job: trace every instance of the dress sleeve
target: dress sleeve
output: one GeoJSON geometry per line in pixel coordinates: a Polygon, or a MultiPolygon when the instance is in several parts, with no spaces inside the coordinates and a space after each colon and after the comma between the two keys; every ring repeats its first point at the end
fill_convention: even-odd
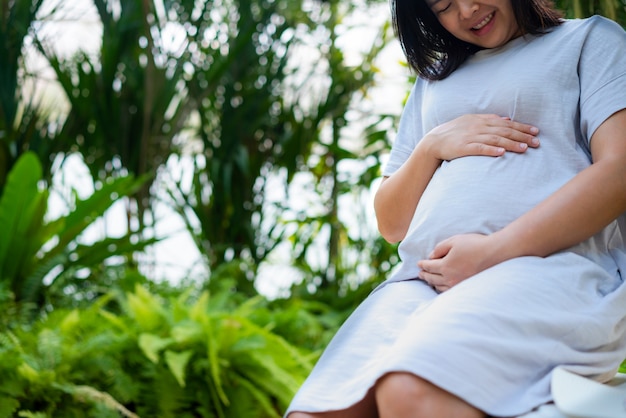
{"type": "Polygon", "coordinates": [[[599,16],[591,18],[591,26],[582,49],[579,63],[580,97],[580,128],[588,143],[596,129],[608,118],[616,112],[626,108],[626,33],[623,28],[613,21],[599,16]]]}
{"type": "Polygon", "coordinates": [[[409,157],[417,144],[424,134],[422,126],[422,102],[423,92],[426,81],[418,77],[410,93],[406,104],[403,110],[399,125],[398,131],[392,147],[389,159],[383,171],[383,176],[389,176],[399,169],[409,157]]]}

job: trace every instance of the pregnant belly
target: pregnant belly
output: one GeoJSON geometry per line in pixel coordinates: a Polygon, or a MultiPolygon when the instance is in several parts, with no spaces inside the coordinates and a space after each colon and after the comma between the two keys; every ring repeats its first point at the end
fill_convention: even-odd
{"type": "Polygon", "coordinates": [[[533,162],[527,155],[508,154],[501,158],[483,157],[465,157],[444,163],[436,172],[421,198],[402,246],[411,248],[411,252],[419,257],[425,257],[439,241],[454,235],[465,233],[476,233],[489,234],[502,228],[529,210],[556,190],[566,181],[568,176],[555,177],[549,168],[533,162]]]}

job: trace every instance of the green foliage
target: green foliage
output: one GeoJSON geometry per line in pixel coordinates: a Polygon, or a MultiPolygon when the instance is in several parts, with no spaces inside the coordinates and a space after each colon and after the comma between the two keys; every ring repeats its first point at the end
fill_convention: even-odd
{"type": "Polygon", "coordinates": [[[127,209],[128,229],[142,236],[153,236],[154,213],[150,213],[161,188],[167,160],[190,157],[194,165],[190,187],[181,181],[168,188],[173,205],[180,214],[212,271],[232,259],[242,259],[250,268],[239,284],[239,290],[254,295],[254,270],[286,237],[288,226],[273,217],[284,208],[268,204],[268,180],[286,173],[285,187],[303,170],[314,174],[320,199],[328,202],[329,212],[315,217],[313,236],[330,229],[329,257],[330,268],[318,267],[312,275],[328,283],[356,265],[351,257],[344,257],[340,248],[353,246],[356,251],[366,245],[371,236],[350,237],[337,215],[337,200],[343,194],[371,183],[381,163],[375,156],[358,185],[342,180],[338,165],[345,161],[357,161],[382,150],[387,137],[368,135],[368,142],[361,152],[344,146],[344,130],[350,121],[347,114],[373,84],[377,68],[371,65],[388,40],[385,29],[357,65],[348,65],[335,39],[347,26],[342,19],[363,6],[363,2],[264,0],[124,0],[91,0],[103,31],[98,51],[80,51],[65,57],[54,38],[43,38],[41,28],[58,18],[63,21],[63,1],[42,17],[41,0],[3,2],[0,18],[0,44],[5,52],[0,59],[0,195],[10,169],[25,151],[36,152],[43,167],[40,177],[49,182],[55,174],[53,164],[60,164],[71,152],[80,153],[93,178],[106,184],[107,177],[124,177],[127,173],[147,179],[133,194],[127,209]],[[34,45],[48,62],[69,105],[68,114],[58,115],[61,105],[47,112],[37,103],[38,91],[33,86],[50,84],[25,66],[22,54],[34,45]],[[319,54],[319,63],[300,64],[302,55],[319,54]],[[331,125],[331,140],[325,135],[331,125]]]}
{"type": "MultiPolygon", "coordinates": [[[[251,274],[241,279],[238,290],[255,295],[253,279],[257,266],[284,240],[288,226],[272,218],[283,209],[279,207],[267,208],[268,181],[280,173],[286,173],[286,188],[298,172],[309,171],[315,178],[320,199],[328,202],[328,212],[320,215],[307,214],[312,225],[322,224],[311,236],[330,229],[329,268],[317,268],[313,275],[344,288],[343,272],[352,271],[357,263],[372,264],[368,258],[344,256],[341,248],[352,247],[352,255],[370,243],[371,235],[350,236],[337,214],[340,195],[363,192],[378,174],[379,155],[387,146],[386,128],[380,126],[392,116],[376,115],[371,122],[366,143],[361,151],[344,145],[349,112],[366,96],[378,70],[372,63],[386,45],[390,31],[385,26],[357,64],[348,65],[336,38],[350,26],[343,19],[362,7],[362,2],[322,2],[247,0],[212,1],[208,0],[126,1],[92,0],[102,24],[102,45],[95,54],[83,50],[68,58],[58,54],[54,40],[35,38],[35,44],[49,62],[71,107],[54,136],[54,148],[80,152],[94,179],[131,173],[138,176],[148,173],[153,175],[134,196],[134,204],[128,206],[128,223],[139,233],[145,232],[144,222],[155,219],[143,215],[153,205],[164,175],[164,164],[179,154],[193,162],[192,181],[178,179],[168,183],[169,202],[181,216],[211,271],[233,259],[243,259],[251,274]],[[338,166],[345,161],[360,161],[374,155],[358,183],[343,180],[338,166]],[[310,51],[319,55],[319,62],[300,66],[298,61],[310,51]]],[[[295,237],[302,240],[308,231],[295,237]]]]}
{"type": "MultiPolygon", "coordinates": [[[[4,2],[0,40],[7,53],[2,59],[0,149],[0,304],[3,313],[0,329],[0,416],[61,417],[279,417],[318,355],[355,303],[372,287],[343,286],[344,302],[330,308],[339,286],[323,294],[322,302],[313,300],[306,285],[294,290],[294,299],[269,302],[255,294],[254,270],[285,236],[284,221],[266,218],[268,178],[286,172],[285,188],[302,169],[311,172],[320,184],[333,184],[329,212],[318,218],[322,225],[337,226],[337,196],[350,191],[354,183],[343,181],[336,167],[341,161],[359,160],[384,149],[386,138],[379,122],[388,118],[383,115],[370,121],[364,150],[345,147],[343,138],[353,104],[365,97],[377,71],[370,63],[384,47],[386,32],[366,51],[362,63],[348,65],[336,41],[342,19],[362,3],[352,2],[346,9],[337,2],[241,0],[124,0],[92,0],[102,25],[102,45],[94,55],[83,50],[68,58],[60,54],[53,39],[41,39],[33,22],[42,1],[4,2]],[[148,282],[128,266],[133,254],[154,241],[140,239],[147,234],[142,210],[150,207],[159,188],[159,173],[175,151],[195,162],[191,189],[177,183],[170,193],[202,252],[207,254],[212,273],[203,293],[191,288],[185,292],[148,282]],[[71,108],[58,122],[35,105],[33,97],[23,98],[25,69],[20,57],[25,41],[34,43],[50,64],[71,108]],[[96,193],[83,200],[75,196],[66,215],[51,220],[46,217],[49,190],[46,182],[55,174],[50,167],[72,152],[79,153],[96,182],[96,193]],[[113,203],[132,194],[127,224],[136,233],[87,243],[82,235],[113,203]],[[319,50],[319,67],[299,66],[300,55],[319,50]],[[24,318],[19,313],[31,306],[43,315],[24,318]],[[110,267],[112,256],[122,256],[121,265],[110,267]],[[167,37],[173,33],[182,36],[178,44],[167,37]],[[132,283],[146,284],[127,292],[132,283]]],[[[330,253],[335,254],[340,246],[351,246],[365,254],[387,254],[361,236],[350,236],[340,227],[330,253]]],[[[367,187],[377,175],[378,155],[368,166],[358,187],[367,187]]],[[[350,263],[331,257],[342,272],[352,268],[350,263]]]]}
{"type": "Polygon", "coordinates": [[[167,40],[161,31],[171,22],[163,20],[153,1],[131,0],[119,2],[108,0],[92,0],[103,27],[101,49],[95,57],[82,50],[69,58],[61,58],[55,48],[54,42],[39,42],[38,46],[52,67],[71,107],[57,140],[64,143],[65,149],[72,149],[81,153],[93,178],[104,180],[108,176],[114,176],[129,172],[138,177],[149,175],[140,189],[135,191],[136,213],[131,214],[142,229],[145,211],[150,209],[151,201],[149,190],[159,168],[168,158],[174,148],[174,138],[184,126],[190,111],[184,90],[183,67],[179,52],[166,49],[167,40]]]}
{"type": "Polygon", "coordinates": [[[626,0],[558,0],[554,3],[562,10],[565,11],[567,17],[574,18],[581,18],[590,16],[595,14],[599,14],[607,17],[619,23],[626,28],[626,0]]]}
{"type": "Polygon", "coordinates": [[[314,128],[315,138],[311,146],[314,151],[299,169],[311,174],[312,188],[324,203],[322,208],[316,213],[307,209],[286,221],[296,231],[288,238],[292,245],[294,262],[305,274],[305,287],[310,291],[314,289],[323,300],[334,295],[346,296],[353,293],[363,280],[382,281],[393,265],[386,261],[394,257],[395,248],[381,239],[371,219],[370,202],[366,197],[370,195],[374,180],[380,178],[381,156],[387,152],[389,145],[388,131],[397,121],[397,116],[378,111],[359,109],[359,103],[368,99],[370,89],[376,85],[376,77],[379,71],[375,64],[377,58],[387,45],[391,34],[389,24],[383,25],[356,65],[348,65],[340,44],[339,34],[345,31],[349,24],[345,22],[359,5],[351,2],[331,1],[321,4],[318,23],[328,30],[328,38],[324,42],[327,47],[321,57],[328,65],[329,86],[322,100],[317,103],[310,124],[314,128]],[[327,263],[312,265],[309,260],[312,252],[318,251],[321,243],[327,250],[327,263]],[[349,140],[350,134],[355,128],[356,122],[363,124],[362,138],[349,140]],[[341,216],[340,212],[348,207],[339,205],[342,198],[352,200],[349,216],[341,216]],[[345,172],[345,166],[350,166],[352,172],[345,172]]]}
{"type": "MultiPolygon", "coordinates": [[[[294,163],[304,153],[308,152],[313,134],[302,127],[304,122],[297,117],[298,105],[285,99],[290,71],[287,67],[293,60],[292,47],[297,41],[294,30],[305,18],[300,0],[230,0],[221,2],[203,1],[172,7],[181,22],[195,28],[194,32],[188,34],[188,63],[192,64],[193,74],[187,83],[190,95],[197,107],[198,124],[193,135],[201,142],[201,150],[193,159],[193,179],[189,188],[179,182],[169,192],[178,211],[185,220],[198,247],[212,269],[233,258],[246,258],[253,267],[264,259],[280,239],[280,233],[261,231],[266,175],[274,167],[294,163]]],[[[242,288],[253,294],[253,285],[241,283],[242,288]]]]}
{"type": "MultiPolygon", "coordinates": [[[[294,264],[306,272],[308,285],[344,290],[350,280],[353,287],[356,264],[375,264],[366,254],[373,238],[366,229],[350,234],[338,215],[339,198],[348,194],[362,195],[379,175],[380,155],[388,146],[385,124],[394,123],[391,115],[363,115],[368,122],[365,144],[346,141],[350,117],[359,102],[367,96],[378,70],[373,63],[387,43],[390,33],[388,25],[384,27],[357,63],[348,65],[337,40],[340,33],[351,28],[344,20],[363,5],[357,2],[312,2],[233,0],[210,5],[223,13],[191,13],[190,5],[176,9],[181,21],[186,17],[197,31],[189,37],[189,60],[194,66],[194,73],[187,84],[191,95],[199,106],[199,125],[197,134],[202,144],[201,152],[192,158],[193,176],[191,182],[181,175],[168,190],[177,211],[185,221],[201,253],[206,255],[211,271],[232,259],[241,259],[249,265],[252,277],[243,277],[238,289],[252,295],[256,292],[252,285],[255,269],[286,238],[294,241],[293,252],[294,264]],[[283,212],[294,213],[285,205],[268,203],[269,185],[279,179],[286,191],[297,173],[311,173],[311,185],[325,210],[320,214],[307,212],[295,215],[297,220],[280,218],[283,212]],[[319,240],[328,231],[330,235],[328,246],[328,264],[312,268],[305,260],[311,247],[325,244],[319,240]],[[338,167],[347,161],[362,164],[369,155],[370,159],[363,174],[348,176],[338,167]],[[202,42],[208,34],[222,42],[202,42]]],[[[196,2],[195,11],[199,4],[206,8],[212,2],[196,2]]]]}
{"type": "Polygon", "coordinates": [[[279,417],[311,368],[313,357],[297,349],[259,320],[261,316],[270,321],[273,314],[262,299],[256,299],[235,307],[236,298],[226,290],[214,295],[191,288],[167,300],[138,285],[134,292],[105,296],[87,309],[66,311],[58,310],[33,326],[0,333],[0,418],[13,416],[16,412],[68,417],[102,417],[125,416],[257,418],[279,417]]]}
{"type": "Polygon", "coordinates": [[[28,152],[21,156],[9,174],[4,191],[0,198],[0,246],[0,302],[12,302],[40,309],[50,300],[68,291],[67,286],[81,283],[74,273],[81,269],[97,269],[107,258],[131,253],[151,244],[154,240],[137,240],[130,235],[117,238],[107,238],[88,244],[82,244],[79,240],[82,233],[110,208],[112,204],[136,190],[143,183],[129,176],[116,179],[111,178],[85,200],[77,200],[73,209],[68,214],[50,221],[46,220],[48,190],[40,187],[42,168],[34,153],[28,152]]]}
{"type": "Polygon", "coordinates": [[[47,155],[50,151],[43,126],[45,122],[46,116],[40,107],[34,101],[33,97],[24,97],[24,85],[29,76],[23,70],[23,61],[24,43],[32,31],[36,16],[40,10],[43,0],[28,0],[14,2],[2,1],[0,5],[0,46],[3,52],[0,56],[0,192],[1,194],[8,173],[21,154],[30,149],[38,151],[39,155],[47,155]]]}

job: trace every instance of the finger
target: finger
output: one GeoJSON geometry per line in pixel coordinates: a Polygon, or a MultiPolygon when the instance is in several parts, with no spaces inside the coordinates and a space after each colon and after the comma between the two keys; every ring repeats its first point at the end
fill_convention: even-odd
{"type": "Polygon", "coordinates": [[[430,260],[440,259],[447,255],[452,247],[452,243],[451,239],[446,239],[436,244],[429,256],[430,260]]]}
{"type": "Polygon", "coordinates": [[[504,147],[487,144],[485,143],[474,142],[466,145],[465,152],[466,155],[485,156],[498,157],[504,155],[508,151],[504,147]]]}
{"type": "Polygon", "coordinates": [[[434,259],[430,260],[422,260],[417,263],[419,268],[424,272],[426,273],[435,274],[439,274],[438,267],[437,265],[439,264],[437,259],[434,259]]]}
{"type": "Polygon", "coordinates": [[[421,280],[423,281],[437,293],[442,293],[442,292],[451,288],[452,287],[444,283],[440,283],[439,281],[433,281],[422,279],[421,280]]]}
{"type": "Polygon", "coordinates": [[[492,127],[493,131],[489,133],[494,135],[499,140],[501,138],[514,141],[525,144],[531,147],[535,147],[539,145],[539,140],[536,135],[525,130],[516,129],[515,127],[511,126],[502,126],[498,127],[492,127]]]}
{"type": "Polygon", "coordinates": [[[436,286],[444,284],[443,281],[443,276],[424,270],[423,270],[418,273],[419,278],[422,280],[426,281],[429,285],[434,286],[436,286]]]}
{"type": "MultiPolygon", "coordinates": [[[[478,155],[497,156],[504,154],[506,151],[511,152],[522,153],[526,151],[530,146],[534,148],[539,145],[538,140],[534,137],[523,134],[511,135],[511,137],[503,136],[499,134],[484,134],[475,138],[474,142],[468,144],[468,150],[470,150],[478,155]]],[[[509,134],[503,132],[501,134],[509,134]]]]}
{"type": "Polygon", "coordinates": [[[445,285],[440,285],[438,286],[433,286],[433,290],[434,289],[436,293],[442,293],[450,289],[452,287],[445,285]]]}
{"type": "Polygon", "coordinates": [[[506,122],[511,128],[517,131],[529,134],[534,136],[538,134],[539,133],[539,129],[535,126],[519,122],[514,121],[509,119],[506,122]]]}

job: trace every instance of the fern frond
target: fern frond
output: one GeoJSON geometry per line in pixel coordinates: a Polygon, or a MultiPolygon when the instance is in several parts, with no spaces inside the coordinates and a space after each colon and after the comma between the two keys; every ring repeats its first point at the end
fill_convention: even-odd
{"type": "Polygon", "coordinates": [[[100,404],[110,409],[118,412],[123,416],[129,418],[139,418],[139,416],[126,408],[108,393],[101,391],[89,386],[83,385],[77,385],[77,386],[65,384],[66,385],[54,385],[59,389],[73,396],[77,401],[85,403],[93,403],[100,404]]]}
{"type": "Polygon", "coordinates": [[[143,353],[154,363],[158,363],[159,359],[159,354],[163,349],[167,347],[175,341],[170,338],[162,338],[156,335],[147,333],[143,333],[139,335],[138,344],[143,353]]]}
{"type": "Polygon", "coordinates": [[[166,350],[164,354],[165,360],[168,367],[176,379],[179,385],[184,388],[185,386],[185,370],[190,359],[193,354],[193,350],[187,350],[179,353],[170,350],[166,350]]]}
{"type": "Polygon", "coordinates": [[[57,367],[61,362],[62,358],[61,339],[57,333],[49,329],[44,329],[38,333],[38,350],[41,368],[49,369],[51,370],[57,367]]]}
{"type": "Polygon", "coordinates": [[[268,394],[262,390],[256,385],[246,378],[237,374],[233,374],[232,378],[238,387],[232,397],[238,400],[227,411],[227,416],[230,418],[244,417],[249,418],[280,418],[272,401],[268,394]]]}
{"type": "Polygon", "coordinates": [[[18,417],[31,418],[50,418],[48,414],[41,412],[21,411],[18,412],[18,417]]]}

